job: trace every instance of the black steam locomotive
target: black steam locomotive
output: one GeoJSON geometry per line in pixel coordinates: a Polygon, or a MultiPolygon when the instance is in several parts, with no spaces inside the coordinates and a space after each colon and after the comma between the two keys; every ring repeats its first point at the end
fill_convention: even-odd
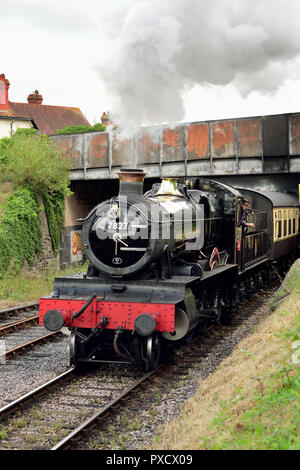
{"type": "Polygon", "coordinates": [[[175,179],[166,179],[154,185],[151,190],[143,195],[143,184],[145,173],[141,170],[123,170],[119,172],[120,187],[118,196],[101,203],[92,210],[83,222],[82,236],[85,253],[90,262],[87,274],[56,278],[51,296],[40,299],[40,323],[52,332],[67,326],[70,330],[70,363],[74,365],[86,362],[128,362],[142,365],[147,370],[157,367],[165,348],[177,341],[185,341],[192,335],[195,328],[200,328],[219,320],[226,322],[231,314],[252,293],[264,285],[268,265],[277,262],[288,263],[296,256],[299,245],[299,205],[295,195],[240,189],[202,178],[194,178],[181,182],[175,179]]]}

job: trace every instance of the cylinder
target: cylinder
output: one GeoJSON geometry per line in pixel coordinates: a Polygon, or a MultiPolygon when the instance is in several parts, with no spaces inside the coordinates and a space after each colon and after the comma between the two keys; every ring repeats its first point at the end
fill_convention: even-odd
{"type": "Polygon", "coordinates": [[[162,335],[164,338],[170,341],[176,341],[182,339],[188,332],[190,328],[190,322],[188,317],[185,311],[179,308],[176,308],[175,313],[175,319],[174,332],[163,332],[162,335]]]}

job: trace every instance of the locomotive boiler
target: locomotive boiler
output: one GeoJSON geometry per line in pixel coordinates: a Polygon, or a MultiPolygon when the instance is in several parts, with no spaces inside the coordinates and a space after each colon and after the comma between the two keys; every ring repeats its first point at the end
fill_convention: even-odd
{"type": "Polygon", "coordinates": [[[178,185],[176,180],[165,180],[144,198],[143,191],[143,184],[145,172],[137,170],[119,171],[120,188],[118,196],[102,203],[92,210],[84,222],[83,229],[83,246],[92,266],[103,276],[120,277],[131,277],[141,271],[141,277],[150,277],[154,274],[153,264],[159,262],[161,272],[168,271],[166,275],[170,278],[169,256],[176,248],[185,244],[187,248],[194,245],[190,241],[197,239],[200,250],[203,245],[203,235],[200,229],[201,224],[204,220],[204,214],[200,205],[186,195],[182,186],[178,185]]]}
{"type": "Polygon", "coordinates": [[[153,185],[151,190],[144,194],[143,185],[145,174],[141,169],[119,171],[119,194],[95,207],[84,220],[82,229],[83,245],[89,264],[87,273],[74,276],[56,278],[52,295],[40,299],[40,321],[49,331],[56,331],[66,326],[70,331],[70,363],[74,365],[93,362],[127,362],[142,365],[145,370],[155,368],[166,350],[177,341],[187,341],[195,330],[218,320],[226,321],[244,299],[263,285],[268,264],[274,261],[274,244],[273,233],[279,234],[274,217],[285,212],[278,209],[288,203],[295,221],[286,222],[293,232],[288,233],[290,248],[285,254],[295,253],[299,245],[299,206],[297,200],[278,193],[274,196],[251,191],[245,195],[243,191],[224,184],[200,178],[195,178],[184,181],[168,179],[153,185]],[[243,233],[240,221],[241,204],[246,196],[252,211],[249,215],[254,227],[243,233]],[[253,199],[256,207],[251,207],[253,199]]]}

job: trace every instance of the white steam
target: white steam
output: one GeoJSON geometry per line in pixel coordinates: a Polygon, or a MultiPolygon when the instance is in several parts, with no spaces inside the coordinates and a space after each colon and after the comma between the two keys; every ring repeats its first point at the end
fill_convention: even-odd
{"type": "Polygon", "coordinates": [[[129,124],[134,125],[181,121],[184,117],[183,99],[185,92],[196,84],[205,85],[223,85],[232,84],[244,96],[256,90],[265,93],[273,93],[292,75],[297,74],[299,65],[298,57],[300,53],[300,25],[299,2],[295,0],[155,0],[148,1],[127,0],[110,16],[106,10],[104,18],[109,23],[106,47],[110,49],[104,60],[97,64],[98,76],[105,82],[107,90],[114,99],[113,110],[129,124]]]}

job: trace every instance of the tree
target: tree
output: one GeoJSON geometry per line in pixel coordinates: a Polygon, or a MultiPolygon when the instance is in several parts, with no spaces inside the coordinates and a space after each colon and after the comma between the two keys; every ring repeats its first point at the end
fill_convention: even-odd
{"type": "Polygon", "coordinates": [[[38,135],[29,131],[33,129],[19,129],[12,137],[0,139],[0,159],[1,165],[7,177],[12,183],[14,187],[27,186],[34,189],[37,195],[44,197],[53,194],[60,193],[67,197],[71,194],[69,187],[69,175],[68,171],[70,167],[69,159],[61,148],[56,144],[46,135],[38,135]]]}

